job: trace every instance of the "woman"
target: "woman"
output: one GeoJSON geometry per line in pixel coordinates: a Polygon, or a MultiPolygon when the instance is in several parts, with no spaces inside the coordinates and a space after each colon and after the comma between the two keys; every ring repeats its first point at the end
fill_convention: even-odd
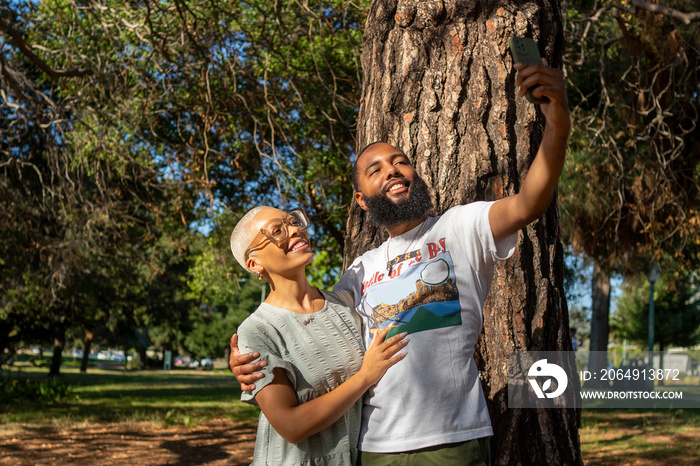
{"type": "Polygon", "coordinates": [[[295,209],[287,213],[271,207],[256,207],[247,213],[235,227],[231,236],[231,247],[234,257],[243,267],[270,284],[271,291],[265,301],[238,329],[240,351],[256,349],[267,362],[262,379],[258,380],[254,392],[243,392],[241,400],[258,405],[261,409],[253,464],[353,465],[356,460],[363,394],[381,378],[388,368],[403,359],[405,353],[397,354],[408,342],[403,333],[384,341],[388,329],[378,333],[364,355],[359,319],[354,313],[353,298],[348,292],[335,293],[316,289],[307,282],[305,268],[313,259],[307,228],[311,223],[302,209],[295,209]]]}

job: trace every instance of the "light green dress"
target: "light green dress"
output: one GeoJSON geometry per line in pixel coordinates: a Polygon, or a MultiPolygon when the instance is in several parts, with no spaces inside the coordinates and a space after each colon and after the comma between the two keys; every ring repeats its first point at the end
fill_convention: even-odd
{"type": "MultiPolygon", "coordinates": [[[[263,370],[264,377],[255,382],[256,390],[242,393],[242,401],[256,405],[254,396],[272,381],[274,368],[282,368],[294,387],[299,403],[303,403],[329,392],[337,387],[360,369],[364,351],[357,315],[353,311],[354,301],[350,292],[344,291],[335,293],[323,291],[326,302],[322,310],[312,314],[302,315],[264,303],[238,327],[240,352],[257,351],[268,364],[263,370]]],[[[356,463],[362,404],[360,398],[344,416],[327,429],[295,444],[285,441],[272,427],[263,413],[259,417],[253,465],[259,466],[302,465],[351,465],[356,463]]]]}

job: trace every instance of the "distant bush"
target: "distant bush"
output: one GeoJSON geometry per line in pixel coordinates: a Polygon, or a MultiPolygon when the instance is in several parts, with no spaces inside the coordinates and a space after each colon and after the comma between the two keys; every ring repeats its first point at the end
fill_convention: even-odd
{"type": "Polygon", "coordinates": [[[130,360],[126,362],[126,369],[129,370],[137,370],[141,369],[141,359],[139,355],[135,354],[130,360]]]}
{"type": "Polygon", "coordinates": [[[6,404],[21,401],[35,401],[52,403],[56,403],[72,397],[74,397],[72,386],[56,378],[42,379],[19,379],[7,377],[2,377],[0,380],[0,404],[6,404]]]}

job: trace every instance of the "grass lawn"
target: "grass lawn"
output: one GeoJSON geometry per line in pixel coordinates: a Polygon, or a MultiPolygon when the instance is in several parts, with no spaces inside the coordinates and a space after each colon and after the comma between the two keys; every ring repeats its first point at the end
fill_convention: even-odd
{"type": "MultiPolygon", "coordinates": [[[[73,422],[97,421],[102,422],[127,422],[150,421],[166,425],[181,424],[188,426],[196,425],[210,419],[223,418],[235,421],[254,421],[258,415],[258,409],[240,402],[240,390],[234,376],[224,371],[216,372],[174,370],[168,373],[161,371],[134,371],[91,369],[85,374],[80,374],[78,369],[73,367],[63,367],[61,380],[70,385],[69,396],[57,403],[43,403],[24,401],[0,407],[0,424],[16,423],[40,423],[50,421],[55,424],[69,424],[73,422]]],[[[18,373],[17,369],[2,372],[3,377],[17,377],[31,379],[46,378],[46,368],[23,367],[18,373]]]]}
{"type": "Polygon", "coordinates": [[[583,410],[580,435],[585,465],[695,465],[700,464],[700,410],[695,409],[675,410],[668,409],[648,410],[583,410]]]}

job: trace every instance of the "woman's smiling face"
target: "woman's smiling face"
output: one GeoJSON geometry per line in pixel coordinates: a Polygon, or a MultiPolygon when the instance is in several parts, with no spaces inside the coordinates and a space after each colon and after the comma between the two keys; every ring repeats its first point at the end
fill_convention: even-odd
{"type": "MultiPolygon", "coordinates": [[[[249,264],[254,261],[269,275],[276,274],[284,275],[299,268],[303,268],[314,260],[308,232],[301,226],[284,223],[289,214],[279,209],[269,207],[265,207],[256,215],[248,227],[252,230],[258,232],[251,243],[247,260],[248,267],[255,272],[255,264],[249,264]],[[283,222],[282,228],[286,228],[287,232],[286,238],[275,245],[261,230],[276,220],[283,222]]],[[[272,233],[267,228],[268,233],[272,233]]]]}

